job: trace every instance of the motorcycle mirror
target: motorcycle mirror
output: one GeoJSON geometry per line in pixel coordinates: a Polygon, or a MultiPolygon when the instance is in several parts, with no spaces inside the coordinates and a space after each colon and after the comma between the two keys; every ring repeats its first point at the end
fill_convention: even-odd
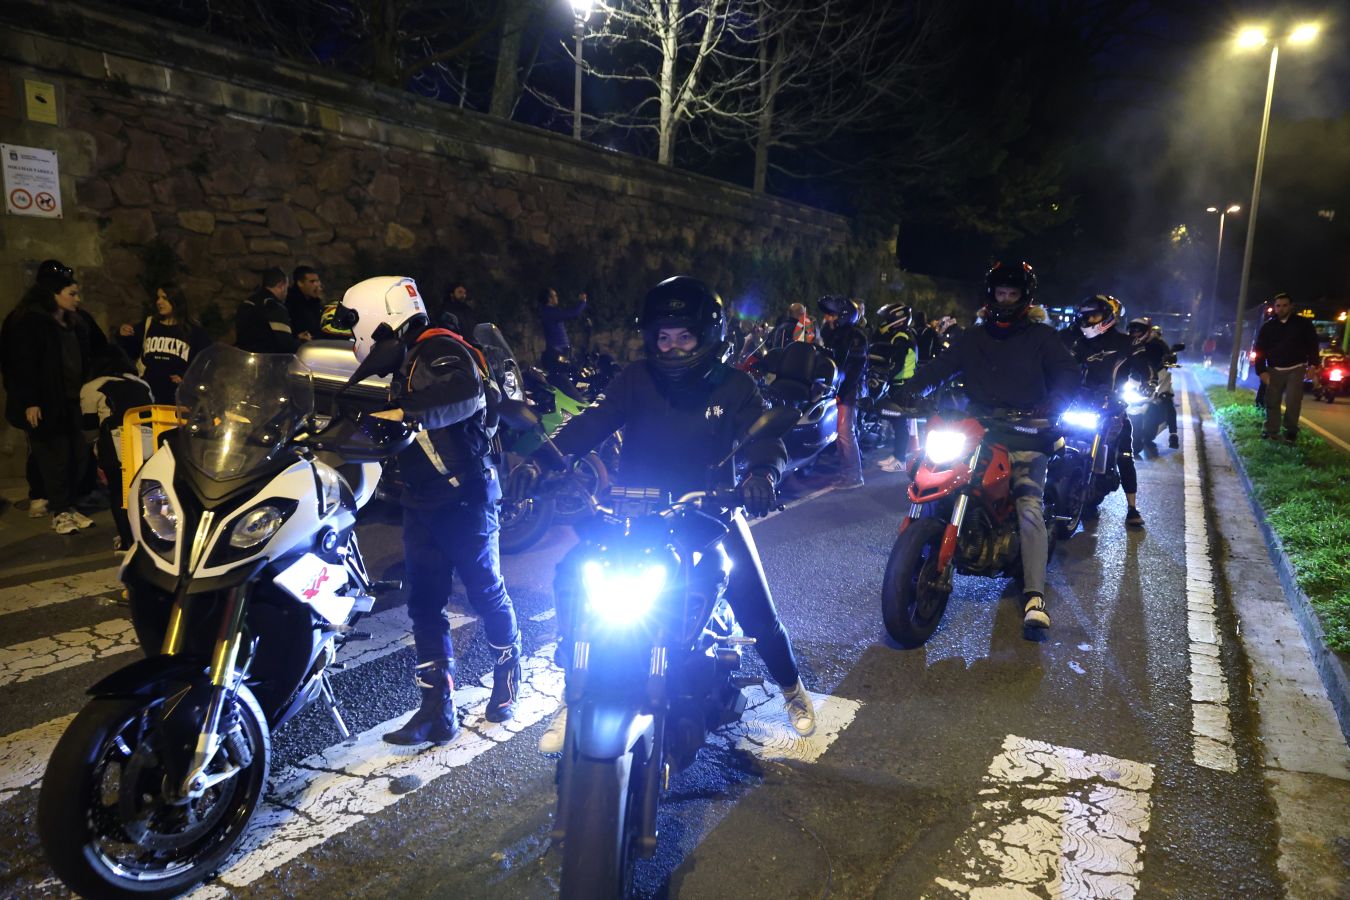
{"type": "Polygon", "coordinates": [[[401,340],[392,335],[376,341],[372,346],[366,358],[358,366],[346,383],[344,390],[371,376],[386,376],[391,375],[402,366],[406,353],[406,348],[401,340]]]}
{"type": "Polygon", "coordinates": [[[501,420],[513,429],[520,430],[530,430],[540,425],[540,419],[534,409],[528,404],[522,401],[506,399],[501,401],[497,409],[501,420]]]}

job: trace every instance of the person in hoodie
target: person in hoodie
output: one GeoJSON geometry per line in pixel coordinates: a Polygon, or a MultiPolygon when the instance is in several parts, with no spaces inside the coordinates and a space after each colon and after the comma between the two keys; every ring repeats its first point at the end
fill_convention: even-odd
{"type": "MultiPolygon", "coordinates": [[[[1079,367],[1052,327],[1029,320],[1028,311],[1035,300],[1037,280],[1030,264],[997,262],[986,274],[986,308],[981,324],[962,333],[949,349],[921,367],[896,400],[902,405],[912,405],[914,398],[961,374],[972,415],[991,416],[1007,410],[1052,419],[1069,404],[1079,385],[1079,367]]],[[[1045,594],[1045,576],[1048,554],[1048,536],[1044,520],[1044,490],[1049,458],[1057,436],[1051,433],[1027,434],[994,421],[989,428],[1009,451],[1022,554],[1024,625],[1030,634],[1049,628],[1050,620],[1045,594]]]]}
{"type": "Polygon", "coordinates": [[[132,538],[127,511],[122,505],[121,487],[122,483],[121,434],[127,410],[155,402],[150,383],[137,376],[135,366],[125,352],[113,344],[92,355],[90,378],[80,389],[80,404],[85,432],[93,432],[96,459],[107,483],[111,497],[111,510],[117,533],[114,539],[114,552],[122,553],[129,550],[132,538]]]}
{"type": "Polygon", "coordinates": [[[156,404],[173,404],[177,387],[191,359],[211,343],[211,339],[192,314],[184,295],[173,285],[156,288],[153,313],[143,323],[122,325],[119,330],[118,345],[130,360],[139,360],[144,368],[143,378],[150,386],[156,404]]]}

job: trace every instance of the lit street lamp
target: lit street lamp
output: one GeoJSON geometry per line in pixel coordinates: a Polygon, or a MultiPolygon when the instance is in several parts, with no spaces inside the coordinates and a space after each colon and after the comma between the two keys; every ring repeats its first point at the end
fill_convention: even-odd
{"type": "Polygon", "coordinates": [[[575,69],[573,123],[573,138],[581,139],[582,76],[583,70],[583,43],[584,27],[593,7],[594,0],[569,0],[575,15],[575,69]]]}
{"type": "MultiPolygon", "coordinates": [[[[1235,321],[1233,342],[1227,386],[1230,391],[1236,388],[1238,362],[1242,345],[1243,319],[1248,291],[1253,247],[1256,228],[1262,175],[1279,48],[1279,41],[1270,41],[1263,27],[1246,27],[1237,35],[1236,44],[1239,49],[1255,49],[1271,43],[1268,78],[1255,173],[1235,321]]],[[[1288,44],[1307,44],[1317,37],[1319,26],[1314,23],[1305,23],[1296,27],[1285,39],[1288,44]]]]}
{"type": "Polygon", "coordinates": [[[1204,320],[1205,324],[1204,329],[1199,335],[1199,344],[1207,339],[1212,331],[1214,315],[1218,307],[1218,285],[1226,216],[1240,212],[1241,208],[1238,204],[1230,204],[1225,208],[1214,206],[1207,207],[1207,212],[1212,214],[1217,213],[1219,217],[1219,225],[1215,268],[1210,303],[1204,320]]]}

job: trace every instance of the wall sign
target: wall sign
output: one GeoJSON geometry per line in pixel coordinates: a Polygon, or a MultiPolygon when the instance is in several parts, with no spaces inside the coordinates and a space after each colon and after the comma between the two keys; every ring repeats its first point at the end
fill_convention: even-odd
{"type": "Polygon", "coordinates": [[[54,125],[58,124],[56,89],[55,84],[26,79],[24,81],[27,116],[30,121],[54,125]]]}
{"type": "Polygon", "coordinates": [[[3,165],[3,175],[6,209],[9,214],[53,218],[62,218],[57,153],[51,150],[0,143],[0,161],[3,165]]]}

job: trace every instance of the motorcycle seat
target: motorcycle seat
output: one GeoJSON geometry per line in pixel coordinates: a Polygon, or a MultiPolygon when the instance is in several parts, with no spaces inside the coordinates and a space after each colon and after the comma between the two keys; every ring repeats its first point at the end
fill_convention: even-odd
{"type": "Polygon", "coordinates": [[[802,342],[795,342],[785,347],[773,350],[766,354],[760,369],[765,374],[766,391],[776,398],[795,404],[814,402],[821,399],[834,390],[838,374],[837,368],[833,360],[812,345],[802,342]]]}

